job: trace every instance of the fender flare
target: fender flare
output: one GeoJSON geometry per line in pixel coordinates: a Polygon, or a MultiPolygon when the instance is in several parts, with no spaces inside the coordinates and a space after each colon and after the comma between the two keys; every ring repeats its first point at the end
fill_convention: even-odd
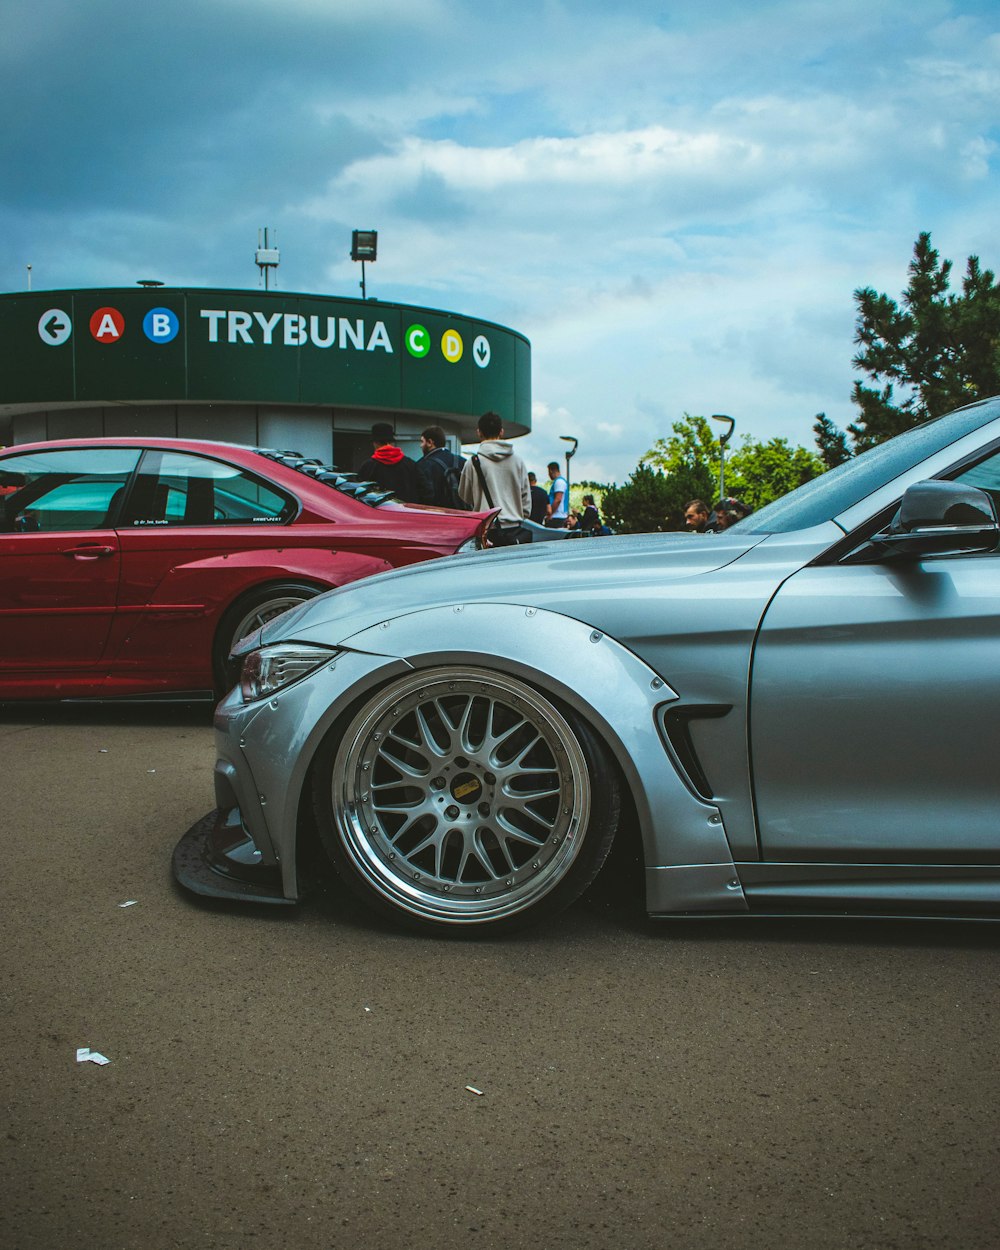
{"type": "MultiPolygon", "coordinates": [[[[276,787],[285,793],[273,832],[286,853],[282,856],[287,888],[294,889],[295,856],[287,853],[295,841],[301,802],[308,801],[307,778],[318,747],[331,727],[363,698],[405,670],[452,664],[499,667],[566,703],[593,726],[615,759],[633,796],[643,844],[650,910],[687,910],[684,906],[661,907],[654,899],[666,896],[664,869],[710,869],[711,891],[729,889],[737,874],[718,807],[693,794],[674,766],[658,727],[657,709],[679,698],[662,677],[618,641],[575,619],[554,612],[505,603],[471,603],[421,609],[365,628],[337,643],[324,639],[341,650],[344,664],[331,664],[306,696],[311,707],[322,701],[321,714],[306,717],[302,740],[295,744],[291,774],[260,779],[273,793],[276,787]]],[[[275,744],[267,742],[266,715],[249,727],[259,749],[253,752],[265,770],[275,744]]],[[[728,894],[728,907],[742,910],[746,906],[741,891],[728,894]]],[[[675,872],[668,880],[681,884],[675,872]]],[[[684,888],[676,897],[683,903],[684,888]]]]}

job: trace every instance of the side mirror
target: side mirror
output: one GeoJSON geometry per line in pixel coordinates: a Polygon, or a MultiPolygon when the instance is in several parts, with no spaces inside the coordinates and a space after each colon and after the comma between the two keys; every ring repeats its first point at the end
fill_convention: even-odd
{"type": "Polygon", "coordinates": [[[872,543],[902,555],[943,554],[994,550],[1000,542],[1000,527],[993,498],[981,489],[949,481],[930,480],[913,484],[904,494],[899,509],[887,529],[872,536],[872,543]]]}

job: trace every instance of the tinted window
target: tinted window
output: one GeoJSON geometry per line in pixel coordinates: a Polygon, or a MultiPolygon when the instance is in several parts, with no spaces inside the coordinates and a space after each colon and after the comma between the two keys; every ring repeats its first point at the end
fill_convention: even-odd
{"type": "Polygon", "coordinates": [[[949,444],[974,431],[1000,415],[1000,405],[995,401],[985,401],[913,428],[831,470],[780,499],[762,508],[739,524],[741,530],[762,533],[779,533],[808,528],[832,519],[868,496],[885,483],[904,473],[949,444]]]}
{"type": "Polygon", "coordinates": [[[90,448],[84,449],[41,451],[0,458],[0,528],[7,532],[39,532],[89,530],[110,528],[124,493],[124,488],[139,459],[140,450],[121,448],[90,448]]]}
{"type": "Polygon", "coordinates": [[[199,456],[172,452],[147,452],[123,525],[135,526],[203,526],[237,524],[283,523],[295,514],[296,502],[252,474],[233,465],[199,456]]]}
{"type": "Polygon", "coordinates": [[[974,466],[963,471],[955,476],[954,480],[961,483],[981,489],[991,496],[1000,516],[1000,453],[995,453],[974,466]]]}

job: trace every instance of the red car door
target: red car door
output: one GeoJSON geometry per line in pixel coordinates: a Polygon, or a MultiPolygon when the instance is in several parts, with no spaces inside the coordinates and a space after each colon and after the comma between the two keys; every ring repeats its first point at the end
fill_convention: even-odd
{"type": "Polygon", "coordinates": [[[125,486],[140,456],[134,449],[79,449],[6,455],[0,459],[0,485],[5,487],[0,509],[0,673],[74,671],[96,667],[102,660],[116,610],[120,570],[120,545],[112,523],[125,486]]]}
{"type": "Polygon", "coordinates": [[[114,530],[0,534],[0,671],[70,669],[97,664],[102,657],[114,615],[120,567],[120,551],[114,530]]]}
{"type": "Polygon", "coordinates": [[[296,502],[240,468],[211,457],[159,448],[146,451],[119,525],[122,562],[118,617],[109,655],[115,679],[127,680],[149,672],[158,683],[196,687],[210,681],[214,634],[221,612],[261,575],[268,562],[260,551],[287,543],[285,521],[296,512],[296,502]]]}

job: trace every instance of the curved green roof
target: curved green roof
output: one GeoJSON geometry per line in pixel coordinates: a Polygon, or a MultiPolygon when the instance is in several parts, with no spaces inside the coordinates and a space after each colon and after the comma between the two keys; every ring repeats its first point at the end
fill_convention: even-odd
{"type": "Polygon", "coordinates": [[[497,410],[511,436],[531,430],[530,344],[522,334],[498,325],[444,311],[409,305],[280,292],[159,287],[46,291],[0,295],[0,332],[6,350],[0,355],[0,408],[7,411],[54,404],[193,402],[319,405],[384,410],[450,418],[470,429],[482,411],[497,410]]]}

